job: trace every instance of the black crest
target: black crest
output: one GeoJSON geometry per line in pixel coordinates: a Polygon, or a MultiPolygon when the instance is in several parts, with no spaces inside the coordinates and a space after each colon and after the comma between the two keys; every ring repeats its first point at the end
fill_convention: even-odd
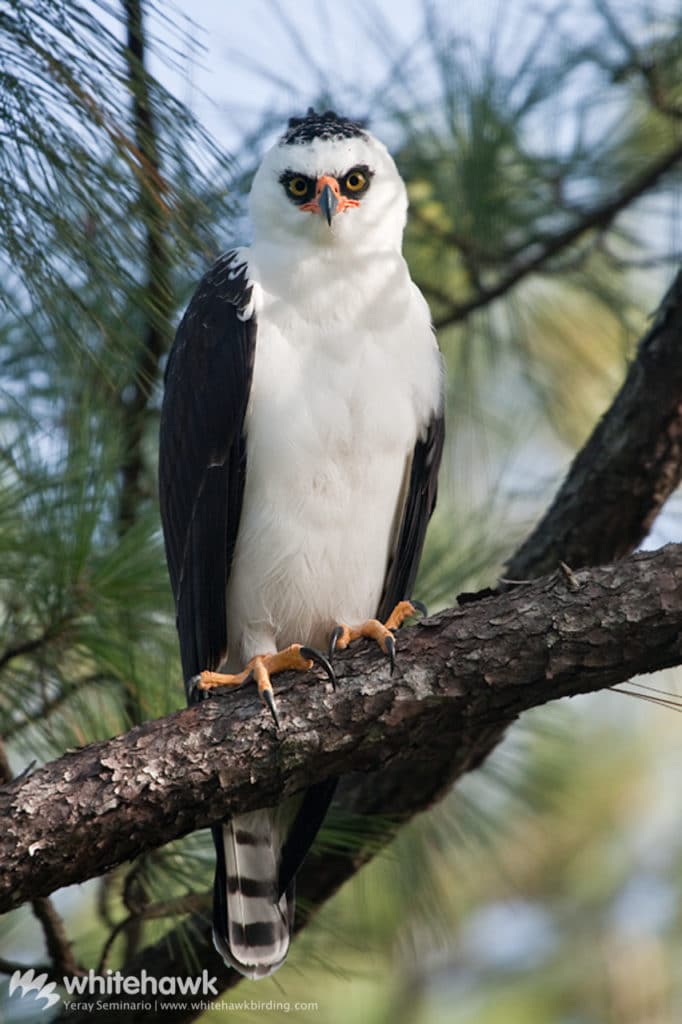
{"type": "Polygon", "coordinates": [[[287,145],[308,143],[315,139],[338,139],[360,137],[366,137],[364,122],[356,121],[338,115],[333,111],[329,110],[319,115],[311,106],[305,116],[300,118],[293,117],[289,119],[287,132],[281,138],[281,143],[287,145]]]}

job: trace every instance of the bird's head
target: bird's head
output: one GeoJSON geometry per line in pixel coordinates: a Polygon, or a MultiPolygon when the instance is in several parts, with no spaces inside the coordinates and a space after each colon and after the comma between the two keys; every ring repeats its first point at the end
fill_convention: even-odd
{"type": "Polygon", "coordinates": [[[266,154],[253,182],[250,198],[250,208],[255,241],[283,240],[294,246],[296,242],[325,247],[351,247],[356,250],[400,250],[407,211],[407,196],[405,186],[387,149],[360,124],[329,111],[319,115],[311,109],[305,117],[291,119],[287,130],[275,146],[266,154]]]}

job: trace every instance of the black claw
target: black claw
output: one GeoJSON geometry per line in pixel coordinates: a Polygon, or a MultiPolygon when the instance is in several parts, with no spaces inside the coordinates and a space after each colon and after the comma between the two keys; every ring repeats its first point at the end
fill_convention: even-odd
{"type": "Polygon", "coordinates": [[[12,781],[17,782],[26,778],[31,775],[32,772],[38,761],[34,759],[17,775],[13,779],[12,781]]]}
{"type": "Polygon", "coordinates": [[[186,681],[186,689],[188,704],[193,704],[204,698],[205,694],[199,687],[201,679],[201,674],[196,674],[186,681]]]}
{"type": "Polygon", "coordinates": [[[301,656],[307,660],[311,660],[323,669],[329,678],[335,690],[337,682],[335,672],[330,662],[324,654],[316,649],[311,647],[302,647],[300,649],[301,656]]]}
{"type": "Polygon", "coordinates": [[[328,651],[328,657],[330,661],[332,660],[336,651],[336,645],[343,633],[343,626],[337,625],[331,634],[328,651]]]}
{"type": "Polygon", "coordinates": [[[423,617],[428,617],[428,611],[426,605],[422,602],[411,598],[410,602],[416,610],[420,612],[423,617]]]}
{"type": "Polygon", "coordinates": [[[385,637],[384,642],[385,646],[390,662],[390,672],[392,676],[395,668],[395,639],[390,635],[385,637]]]}
{"type": "Polygon", "coordinates": [[[278,730],[280,727],[280,723],[272,690],[266,688],[261,691],[262,698],[269,710],[278,730]]]}

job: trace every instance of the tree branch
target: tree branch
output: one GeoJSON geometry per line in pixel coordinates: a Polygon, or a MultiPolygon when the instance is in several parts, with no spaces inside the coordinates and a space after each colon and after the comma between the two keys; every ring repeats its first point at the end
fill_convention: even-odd
{"type": "Polygon", "coordinates": [[[277,693],[284,729],[278,734],[250,688],[142,725],[119,737],[71,753],[0,789],[0,811],[5,825],[0,840],[0,910],[5,911],[63,885],[83,881],[160,844],[231,815],[271,805],[327,776],[393,768],[374,789],[374,803],[387,815],[409,816],[424,806],[425,788],[432,798],[456,776],[478,764],[488,749],[489,737],[525,709],[562,696],[611,686],[634,675],[676,665],[682,658],[682,546],[670,546],[660,552],[635,556],[626,562],[579,574],[577,591],[559,574],[491,599],[439,615],[402,635],[399,665],[394,677],[377,651],[362,649],[339,661],[339,685],[335,694],[317,680],[285,678],[277,693]]]}
{"type": "MultiPolygon", "coordinates": [[[[66,975],[71,975],[81,972],[64,928],[63,922],[50,899],[41,896],[31,900],[32,910],[42,929],[50,961],[50,968],[46,973],[59,980],[66,975]]],[[[4,741],[0,739],[0,784],[9,784],[12,779],[11,767],[6,752],[4,741]]]]}
{"type": "Polygon", "coordinates": [[[435,327],[439,330],[464,320],[472,313],[501,297],[524,278],[542,269],[545,264],[590,231],[596,229],[603,230],[611,225],[620,212],[627,208],[638,198],[657,184],[659,180],[682,160],[682,141],[656,159],[639,175],[626,185],[619,192],[588,210],[575,222],[563,230],[543,239],[540,249],[520,260],[494,284],[481,290],[468,301],[451,305],[447,312],[436,320],[435,327]]]}
{"type": "Polygon", "coordinates": [[[63,922],[51,901],[43,896],[32,900],[32,910],[41,925],[52,967],[50,975],[61,980],[66,975],[83,973],[77,962],[71,945],[66,933],[63,922]]]}
{"type": "MultiPolygon", "coordinates": [[[[614,558],[635,546],[678,480],[682,455],[679,445],[672,443],[674,418],[665,412],[677,409],[675,399],[679,392],[679,342],[682,324],[682,274],[678,276],[658,310],[652,326],[639,345],[639,351],[623,389],[585,447],[591,455],[579,456],[573,464],[553,506],[552,514],[545,517],[508,566],[518,577],[529,579],[541,574],[545,566],[554,567],[547,552],[553,547],[565,561],[577,567],[585,561],[594,563],[614,558]],[[627,495],[618,481],[633,477],[633,467],[624,473],[624,461],[612,467],[602,450],[604,436],[617,436],[621,452],[637,448],[640,466],[652,466],[641,485],[659,498],[648,506],[642,501],[640,518],[628,514],[623,528],[604,528],[604,521],[594,522],[585,510],[600,507],[594,499],[600,497],[605,511],[610,511],[611,523],[618,518],[627,495]],[[646,419],[640,415],[650,395],[656,395],[653,403],[663,415],[646,419]],[[600,455],[601,477],[589,473],[590,461],[600,455]],[[661,452],[669,452],[669,458],[655,457],[661,452]]],[[[196,914],[165,935],[159,942],[147,946],[126,968],[133,977],[143,968],[156,977],[190,974],[186,959],[186,936],[191,933],[191,944],[198,962],[217,977],[221,990],[239,983],[240,975],[224,968],[212,945],[209,916],[196,914]]],[[[426,807],[437,795],[434,785],[402,764],[372,777],[367,783],[355,776],[342,781],[338,799],[340,805],[362,814],[382,809],[378,781],[386,791],[407,793],[426,807]]],[[[305,863],[298,879],[298,892],[314,909],[325,902],[377,849],[377,842],[357,850],[353,857],[329,854],[305,863]]],[[[476,767],[502,738],[512,717],[493,726],[482,727],[468,769],[476,767]]],[[[132,1011],[125,1016],[126,1024],[157,1018],[132,1011]]],[[[172,1019],[190,1021],[200,1015],[188,1007],[172,1019]]],[[[439,780],[443,791],[458,772],[457,765],[439,780]]],[[[296,924],[297,931],[308,923],[299,912],[296,924]]],[[[79,1016],[69,1013],[59,1019],[78,1022],[79,1016]]]]}
{"type": "Polygon", "coordinates": [[[562,559],[575,568],[617,559],[632,551],[646,536],[666,500],[681,482],[682,464],[682,274],[680,270],[661,303],[651,327],[640,341],[637,355],[616,398],[573,463],[550,508],[507,565],[506,575],[514,579],[527,579],[551,572],[562,559]]]}
{"type": "Polygon", "coordinates": [[[141,481],[144,469],[143,440],[148,402],[155,385],[161,359],[171,336],[172,290],[169,282],[171,262],[167,240],[165,236],[168,211],[162,197],[167,187],[161,176],[159,148],[153,114],[150,82],[145,66],[146,44],[141,0],[123,0],[127,31],[127,47],[125,51],[135,130],[136,147],[144,159],[144,165],[151,173],[140,183],[140,203],[145,231],[145,257],[147,272],[145,308],[146,318],[145,337],[138,354],[131,379],[125,382],[119,396],[124,449],[119,517],[120,533],[124,532],[136,521],[142,490],[141,481]]]}

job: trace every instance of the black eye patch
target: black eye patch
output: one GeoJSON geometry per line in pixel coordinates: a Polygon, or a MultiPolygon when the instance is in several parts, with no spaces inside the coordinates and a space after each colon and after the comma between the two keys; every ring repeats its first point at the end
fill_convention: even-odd
{"type": "Polygon", "coordinates": [[[306,175],[290,170],[286,170],[281,175],[279,179],[289,199],[299,205],[314,199],[316,184],[315,180],[306,175]]]}
{"type": "Polygon", "coordinates": [[[369,189],[372,177],[374,172],[366,165],[362,164],[353,167],[338,179],[341,193],[348,198],[356,198],[362,195],[369,189]]]}

